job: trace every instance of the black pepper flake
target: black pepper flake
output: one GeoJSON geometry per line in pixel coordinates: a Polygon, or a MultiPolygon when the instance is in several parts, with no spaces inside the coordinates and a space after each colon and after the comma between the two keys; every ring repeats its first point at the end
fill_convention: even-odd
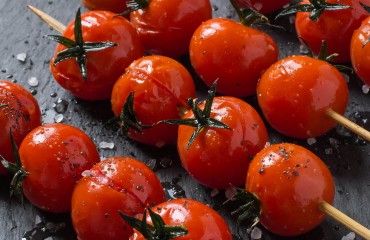
{"type": "Polygon", "coordinates": [[[262,174],[265,170],[263,167],[259,169],[258,172],[260,174],[262,174]]]}

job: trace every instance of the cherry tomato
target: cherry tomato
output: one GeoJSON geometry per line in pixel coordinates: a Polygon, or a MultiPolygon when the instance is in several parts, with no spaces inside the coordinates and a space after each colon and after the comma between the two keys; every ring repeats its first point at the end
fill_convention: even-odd
{"type": "Polygon", "coordinates": [[[151,53],[173,57],[177,57],[188,53],[190,40],[192,35],[195,30],[202,22],[212,18],[212,9],[209,0],[150,0],[147,8],[132,12],[130,15],[130,21],[137,30],[145,49],[151,53]]]}
{"type": "MultiPolygon", "coordinates": [[[[347,9],[331,11],[324,11],[317,21],[314,21],[309,18],[310,12],[297,12],[296,17],[295,24],[297,35],[304,39],[312,49],[316,55],[320,52],[321,45],[323,40],[327,41],[328,49],[328,54],[339,53],[338,57],[333,60],[336,62],[345,62],[350,61],[350,43],[353,32],[361,25],[361,21],[365,19],[369,15],[359,3],[359,0],[325,0],[329,3],[339,3],[351,6],[351,8],[347,9]]],[[[360,1],[366,5],[370,5],[370,0],[360,1]]],[[[310,3],[309,0],[303,0],[300,4],[306,4],[310,3]]]]}
{"type": "Polygon", "coordinates": [[[74,187],[76,183],[81,177],[83,171],[89,169],[100,160],[95,144],[84,132],[75,127],[59,123],[55,123],[37,127],[28,134],[24,139],[19,149],[20,158],[23,169],[27,172],[27,176],[23,180],[23,193],[30,202],[43,210],[51,212],[65,212],[70,210],[71,206],[71,198],[74,187]]]}
{"type": "Polygon", "coordinates": [[[258,101],[264,115],[271,126],[279,132],[284,135],[296,138],[307,138],[320,136],[335,127],[336,123],[326,115],[327,110],[331,109],[338,113],[343,115],[346,109],[349,95],[347,85],[343,77],[339,71],[329,63],[306,56],[290,56],[275,63],[265,72],[258,83],[257,92],[258,101]]]}
{"type": "Polygon", "coordinates": [[[83,177],[76,186],[72,198],[72,213],[71,211],[73,225],[79,240],[124,239],[128,239],[134,230],[119,216],[119,209],[128,215],[133,216],[143,212],[145,207],[152,206],[165,201],[165,194],[160,182],[154,173],[143,163],[137,160],[126,157],[116,157],[107,159],[96,165],[90,170],[85,172],[83,177]]]}
{"type": "MultiPolygon", "coordinates": [[[[92,11],[82,14],[81,19],[83,40],[86,42],[113,42],[119,45],[110,48],[94,52],[86,52],[86,59],[87,79],[85,80],[82,76],[79,65],[75,58],[68,59],[61,62],[54,66],[54,63],[58,53],[67,48],[64,45],[58,44],[55,52],[54,57],[50,63],[51,72],[58,83],[63,87],[79,98],[87,100],[92,100],[109,99],[114,84],[120,75],[124,73],[126,67],[134,60],[143,56],[143,48],[135,30],[127,19],[117,16],[113,13],[105,11],[92,11]]],[[[74,40],[74,22],[71,22],[67,27],[62,36],[74,40]]]]}
{"type": "MultiPolygon", "coordinates": [[[[6,159],[7,161],[14,162],[14,156],[12,150],[10,136],[10,132],[11,132],[16,145],[19,147],[25,136],[34,128],[41,125],[41,113],[36,99],[25,89],[19,85],[5,80],[0,80],[0,125],[2,130],[0,132],[0,155],[6,159]]],[[[0,176],[8,172],[0,163],[0,176]]]]}
{"type": "Polygon", "coordinates": [[[123,12],[127,10],[126,3],[130,1],[128,0],[82,0],[83,5],[90,10],[103,10],[113,12],[118,14],[123,12]]]}
{"type": "Polygon", "coordinates": [[[370,44],[366,44],[364,47],[365,42],[370,38],[370,16],[363,21],[361,26],[353,34],[350,47],[351,59],[352,65],[355,71],[358,76],[365,84],[370,86],[370,44]]]}
{"type": "MultiPolygon", "coordinates": [[[[188,231],[187,235],[175,238],[178,240],[213,239],[222,240],[232,240],[232,236],[229,227],[221,216],[211,208],[204,204],[194,200],[188,199],[175,199],[162,203],[152,208],[153,211],[161,216],[167,226],[184,226],[188,231]]],[[[145,239],[142,234],[135,230],[135,233],[128,239],[133,240],[143,240],[145,239]]],[[[147,219],[148,224],[153,225],[152,221],[149,216],[147,219]]]]}
{"type": "Polygon", "coordinates": [[[251,8],[263,14],[266,14],[271,13],[281,8],[285,5],[289,4],[292,1],[290,0],[273,0],[275,1],[267,0],[236,0],[237,4],[242,8],[251,8]]]}
{"type": "Polygon", "coordinates": [[[209,87],[218,78],[218,92],[235,97],[245,97],[255,94],[257,82],[264,71],[272,64],[278,60],[278,49],[273,39],[266,34],[258,30],[243,25],[231,19],[217,18],[204,22],[194,33],[190,45],[190,57],[191,63],[197,73],[209,87]]]}
{"type": "MultiPolygon", "coordinates": [[[[212,106],[211,113],[211,117],[228,125],[231,129],[225,129],[205,127],[195,139],[187,150],[187,144],[195,129],[194,127],[183,125],[179,126],[177,147],[181,161],[184,167],[190,175],[202,184],[212,188],[223,189],[228,189],[230,185],[239,186],[244,183],[249,164],[254,155],[262,149],[268,141],[268,135],[264,123],[254,108],[242,100],[232,97],[215,97],[212,106]]],[[[194,118],[193,112],[189,111],[183,118],[194,118]]],[[[199,108],[204,109],[204,103],[199,108]]]]}
{"type": "Polygon", "coordinates": [[[272,232],[281,236],[293,236],[300,235],[309,231],[316,227],[324,219],[325,215],[319,208],[320,203],[325,201],[332,205],[333,202],[335,189],[332,175],[329,170],[321,159],[307,149],[297,145],[286,143],[282,143],[269,146],[258,153],[252,161],[249,168],[246,180],[246,190],[254,195],[259,199],[261,207],[260,221],[262,225],[272,232]]]}
{"type": "MultiPolygon", "coordinates": [[[[135,61],[127,68],[126,73],[119,78],[113,89],[111,102],[113,111],[116,116],[119,116],[127,98],[131,92],[135,92],[134,101],[134,109],[137,120],[145,125],[150,125],[164,119],[176,119],[180,118],[182,114],[179,109],[187,108],[186,99],[195,97],[195,87],[191,76],[187,69],[178,62],[170,58],[162,56],[147,56],[135,61]]],[[[177,127],[160,124],[148,129],[144,129],[141,133],[131,129],[127,132],[129,137],[139,142],[160,147],[166,144],[175,142],[177,137],[177,127]]]]}

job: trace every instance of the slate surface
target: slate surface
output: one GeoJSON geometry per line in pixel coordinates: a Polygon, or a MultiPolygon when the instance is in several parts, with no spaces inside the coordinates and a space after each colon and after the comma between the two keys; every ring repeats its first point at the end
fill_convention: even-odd
{"type": "MultiPolygon", "coordinates": [[[[170,146],[160,150],[123,139],[113,130],[102,125],[112,117],[109,101],[93,102],[87,102],[78,100],[58,86],[51,75],[48,63],[54,51],[56,44],[42,37],[47,34],[57,33],[29,11],[26,6],[30,4],[43,10],[66,24],[73,19],[77,8],[81,7],[82,11],[86,11],[80,1],[62,0],[20,0],[12,1],[0,0],[0,30],[1,34],[0,51],[0,79],[8,79],[17,82],[33,92],[38,100],[43,113],[43,122],[54,122],[55,112],[53,105],[59,98],[65,100],[68,104],[67,111],[63,114],[65,123],[73,125],[82,129],[91,136],[97,145],[103,141],[116,143],[113,150],[100,149],[100,154],[103,158],[116,155],[126,155],[134,157],[148,163],[153,163],[154,158],[157,163],[156,172],[162,182],[178,181],[177,186],[181,188],[176,192],[206,203],[218,210],[228,222],[234,234],[236,234],[235,218],[230,216],[227,209],[221,206],[224,196],[224,192],[220,192],[214,199],[210,195],[211,189],[205,188],[186,175],[180,165],[175,146],[170,146]],[[26,81],[32,77],[36,77],[39,81],[39,85],[31,88],[26,81]],[[26,62],[20,62],[15,56],[20,53],[27,53],[26,62]]],[[[294,142],[305,146],[313,151],[327,163],[333,174],[336,184],[335,206],[368,227],[370,227],[370,206],[369,202],[370,194],[370,146],[359,138],[339,127],[326,135],[316,139],[317,143],[310,145],[305,141],[284,138],[269,129],[272,143],[283,141],[294,142]],[[331,145],[334,139],[338,140],[339,144],[331,145]]],[[[46,222],[63,222],[68,225],[64,230],[53,239],[76,239],[71,227],[68,214],[49,214],[41,211],[26,202],[23,208],[19,203],[9,201],[8,178],[0,177],[0,240],[20,240],[24,233],[34,228],[40,219],[46,222]]],[[[370,116],[370,96],[362,93],[362,84],[355,76],[351,76],[349,84],[351,96],[350,103],[345,115],[362,125],[370,129],[370,121],[366,121],[370,116]]],[[[288,31],[272,30],[268,31],[278,43],[280,51],[280,57],[299,53],[299,45],[288,18],[280,22],[288,26],[288,31]]],[[[339,239],[350,232],[347,228],[328,218],[321,225],[306,235],[294,239],[339,239]]],[[[214,16],[235,17],[234,12],[227,0],[211,0],[214,11],[214,16]]],[[[199,97],[203,97],[207,88],[199,79],[195,78],[199,97]]],[[[269,233],[264,230],[262,239],[283,239],[269,233]]],[[[251,97],[245,100],[257,107],[255,98],[251,97]]],[[[188,60],[185,56],[181,61],[188,67],[188,60]]]]}

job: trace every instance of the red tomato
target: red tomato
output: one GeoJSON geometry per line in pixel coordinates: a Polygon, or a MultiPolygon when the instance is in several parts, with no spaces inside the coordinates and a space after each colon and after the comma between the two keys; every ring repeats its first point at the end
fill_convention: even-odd
{"type": "MultiPolygon", "coordinates": [[[[19,85],[5,80],[0,80],[0,125],[2,129],[0,132],[0,155],[6,159],[7,161],[14,162],[14,158],[11,145],[10,131],[16,144],[19,147],[25,136],[34,128],[41,125],[41,113],[36,99],[25,89],[19,85]]],[[[8,172],[0,163],[0,176],[8,172]]]]}
{"type": "Polygon", "coordinates": [[[334,185],[333,178],[329,170],[321,159],[307,149],[297,145],[285,143],[271,145],[258,153],[252,161],[249,168],[246,181],[246,190],[254,195],[259,199],[261,207],[260,221],[262,225],[272,232],[281,236],[296,236],[308,232],[317,226],[324,219],[325,215],[319,208],[319,204],[323,201],[332,204],[334,197],[334,185]]]}
{"type": "Polygon", "coordinates": [[[190,57],[191,63],[197,73],[209,87],[218,78],[218,92],[227,95],[238,97],[245,97],[255,94],[257,82],[264,71],[272,64],[278,60],[278,49],[273,39],[266,34],[258,30],[243,25],[231,19],[215,18],[205,22],[195,31],[190,44],[190,57]]]}
{"type": "Polygon", "coordinates": [[[128,239],[133,232],[132,228],[119,216],[119,209],[128,215],[133,216],[143,212],[145,207],[152,206],[165,201],[165,194],[160,182],[154,173],[143,163],[135,159],[124,157],[116,157],[107,159],[96,165],[90,170],[85,172],[83,177],[76,186],[72,198],[72,213],[71,211],[73,225],[79,240],[105,240],[128,239]]]}
{"type": "Polygon", "coordinates": [[[350,47],[351,59],[352,65],[355,71],[358,76],[365,84],[370,86],[370,44],[366,44],[364,47],[364,42],[370,38],[370,16],[363,21],[361,26],[353,34],[350,47]]]}
{"type": "MultiPolygon", "coordinates": [[[[85,42],[113,42],[119,45],[110,48],[94,52],[87,52],[87,70],[88,76],[86,82],[82,77],[78,63],[74,58],[63,61],[54,66],[54,62],[59,52],[66,49],[64,45],[58,44],[55,52],[54,57],[50,63],[51,71],[57,82],[64,88],[68,90],[77,97],[87,100],[109,99],[114,84],[120,75],[124,73],[126,67],[134,60],[143,56],[143,48],[135,30],[127,19],[117,16],[113,13],[105,11],[92,11],[84,13],[81,17],[82,31],[83,38],[85,42]]],[[[62,36],[74,40],[74,22],[71,22],[67,27],[62,36]]]]}
{"type": "MultiPolygon", "coordinates": [[[[188,108],[186,99],[195,97],[195,87],[190,73],[178,62],[170,58],[162,56],[147,56],[135,61],[127,68],[126,73],[122,75],[114,86],[112,93],[112,108],[115,115],[119,116],[125,103],[126,99],[131,92],[135,92],[134,101],[134,110],[138,121],[145,125],[150,125],[165,119],[177,119],[181,117],[180,108],[188,108]]],[[[148,129],[144,129],[142,133],[130,129],[128,133],[129,137],[139,142],[160,147],[169,143],[175,142],[177,137],[177,126],[170,126],[163,124],[159,124],[152,128],[148,129]]]]}
{"type": "Polygon", "coordinates": [[[127,10],[126,3],[130,1],[128,0],[82,0],[82,2],[84,5],[84,6],[90,10],[101,10],[110,11],[118,14],[123,12],[127,10]]]}
{"type": "MultiPolygon", "coordinates": [[[[324,11],[320,17],[316,22],[309,18],[310,12],[298,12],[296,16],[295,24],[297,35],[304,39],[312,49],[316,55],[320,52],[322,41],[325,40],[328,46],[328,54],[339,53],[338,57],[333,60],[336,62],[346,62],[350,60],[350,44],[352,35],[355,29],[356,29],[361,25],[361,21],[365,19],[369,15],[359,3],[359,0],[325,0],[329,3],[338,3],[351,6],[351,8],[347,9],[331,11],[324,11]]],[[[363,0],[362,3],[369,6],[370,4],[370,0],[363,0]]],[[[310,4],[309,0],[303,0],[300,4],[310,4]]]]}
{"type": "Polygon", "coordinates": [[[138,32],[145,49],[154,54],[165,55],[171,57],[177,57],[188,53],[190,40],[192,35],[195,30],[202,22],[212,18],[212,9],[209,0],[151,0],[148,7],[144,9],[132,12],[130,15],[130,20],[138,32]]]}
{"type": "MultiPolygon", "coordinates": [[[[229,126],[232,130],[205,127],[194,140],[189,149],[186,148],[188,142],[196,127],[187,126],[183,125],[179,126],[177,147],[181,161],[184,167],[190,175],[202,184],[212,188],[223,189],[230,187],[230,185],[239,186],[244,183],[250,160],[258,152],[263,148],[268,141],[268,135],[264,123],[254,108],[245,102],[239,99],[231,97],[215,97],[212,105],[211,118],[218,120],[229,126]]],[[[189,111],[183,118],[194,118],[193,112],[189,111]]],[[[199,108],[204,109],[204,103],[199,108]]]]}
{"type": "Polygon", "coordinates": [[[251,8],[263,14],[266,14],[271,13],[281,8],[285,5],[289,4],[292,1],[290,0],[272,0],[274,1],[268,0],[236,0],[237,4],[242,8],[251,8]]]}
{"type": "Polygon", "coordinates": [[[22,166],[28,174],[23,180],[23,193],[30,202],[43,210],[51,212],[65,212],[70,210],[71,206],[71,198],[74,187],[76,183],[81,177],[81,173],[85,170],[89,169],[100,160],[95,144],[84,132],[72,126],[59,123],[54,124],[48,124],[36,128],[29,133],[24,139],[19,149],[19,152],[22,166]]]}
{"type": "MultiPolygon", "coordinates": [[[[175,238],[177,240],[193,240],[197,239],[232,240],[232,236],[229,228],[225,221],[218,213],[208,206],[194,200],[186,199],[175,199],[162,203],[152,208],[153,211],[161,216],[167,226],[183,226],[188,230],[188,234],[184,236],[175,238]]],[[[133,240],[145,240],[141,233],[135,230],[135,233],[128,239],[133,240]]],[[[151,225],[153,224],[149,216],[146,221],[151,225]]]]}
{"type": "Polygon", "coordinates": [[[320,136],[335,127],[336,123],[326,115],[326,111],[331,109],[340,114],[344,114],[347,106],[349,94],[347,85],[341,73],[334,67],[330,64],[324,61],[305,56],[292,56],[281,60],[271,66],[263,75],[258,83],[257,92],[258,101],[264,115],[271,126],[284,135],[296,138],[307,138],[320,136]]]}

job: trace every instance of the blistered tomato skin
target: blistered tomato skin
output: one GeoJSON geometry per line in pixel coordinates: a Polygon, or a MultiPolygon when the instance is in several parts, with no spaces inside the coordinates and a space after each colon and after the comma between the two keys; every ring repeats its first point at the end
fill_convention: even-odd
{"type": "Polygon", "coordinates": [[[370,86],[370,44],[366,44],[364,47],[364,43],[370,38],[370,16],[363,21],[361,26],[353,34],[350,47],[351,59],[352,65],[355,71],[358,76],[366,85],[370,86]]]}
{"type": "Polygon", "coordinates": [[[127,10],[126,3],[130,0],[82,0],[83,5],[90,10],[101,10],[113,12],[118,14],[123,12],[127,10]]]}
{"type": "Polygon", "coordinates": [[[55,124],[48,124],[36,128],[27,135],[20,146],[19,151],[22,166],[28,174],[23,180],[23,192],[27,199],[34,205],[43,210],[56,213],[69,211],[71,208],[71,198],[74,187],[76,183],[81,177],[82,172],[90,168],[95,164],[99,162],[100,158],[94,143],[84,132],[74,127],[65,124],[57,123],[55,124]]]}
{"type": "Polygon", "coordinates": [[[280,9],[285,5],[289,4],[292,1],[288,0],[276,0],[272,1],[268,0],[236,0],[237,4],[242,8],[251,8],[263,14],[268,14],[280,9]]]}
{"type": "MultiPolygon", "coordinates": [[[[350,61],[350,45],[353,32],[360,26],[362,21],[369,15],[361,5],[359,0],[325,0],[329,3],[338,3],[351,6],[351,8],[347,9],[331,11],[324,11],[320,17],[316,22],[310,19],[309,16],[310,12],[298,12],[296,15],[295,26],[297,35],[304,39],[312,49],[315,54],[320,53],[321,44],[324,39],[327,43],[329,55],[335,53],[340,55],[333,60],[336,62],[346,62],[350,61]]],[[[370,0],[360,1],[369,7],[370,4],[370,0]]],[[[309,4],[309,0],[303,0],[301,4],[309,4]]]]}
{"type": "Polygon", "coordinates": [[[217,91],[222,94],[239,98],[254,95],[256,92],[257,81],[265,70],[272,64],[278,60],[278,49],[273,39],[266,34],[258,30],[247,27],[231,19],[215,18],[204,22],[194,33],[190,45],[190,57],[191,63],[197,73],[209,87],[218,79],[218,84],[217,91]]]}
{"type": "Polygon", "coordinates": [[[319,206],[321,202],[325,201],[331,204],[333,203],[335,188],[333,178],[329,170],[324,163],[314,154],[308,150],[300,146],[292,144],[283,143],[269,146],[258,153],[252,161],[249,168],[246,181],[246,190],[252,193],[260,200],[262,211],[260,217],[260,223],[270,231],[281,236],[296,236],[308,232],[320,224],[325,217],[325,213],[320,210],[319,206]]]}
{"type": "MultiPolygon", "coordinates": [[[[186,102],[188,98],[195,98],[195,87],[191,76],[187,69],[178,62],[167,57],[153,55],[138,59],[131,64],[123,75],[118,80],[113,89],[111,101],[114,114],[119,117],[127,97],[132,92],[134,92],[134,109],[136,117],[141,124],[146,125],[150,125],[166,119],[177,119],[181,118],[181,109],[189,108],[186,102]]],[[[176,142],[177,134],[177,126],[173,125],[160,124],[148,129],[144,129],[141,133],[130,129],[128,133],[129,137],[139,142],[160,147],[167,144],[176,142]]]]}
{"type": "Polygon", "coordinates": [[[96,165],[90,170],[85,172],[83,177],[76,186],[72,198],[72,210],[71,215],[74,228],[79,240],[96,240],[107,239],[105,240],[128,239],[134,230],[119,216],[119,210],[130,216],[135,216],[136,214],[143,213],[145,207],[151,207],[165,201],[165,195],[161,184],[155,174],[143,163],[135,159],[124,157],[116,157],[107,159],[96,165]]]}
{"type": "Polygon", "coordinates": [[[257,92],[258,102],[266,119],[271,126],[283,135],[301,139],[320,136],[335,127],[336,123],[326,113],[329,108],[340,114],[344,114],[347,106],[349,96],[347,84],[339,71],[329,63],[306,56],[292,56],[281,60],[270,67],[263,75],[258,83],[257,92]]]}
{"type": "MultiPolygon", "coordinates": [[[[53,58],[50,64],[51,71],[56,81],[64,88],[69,91],[74,95],[85,100],[96,100],[109,99],[114,84],[120,75],[124,73],[126,67],[134,60],[143,56],[144,51],[136,32],[128,20],[113,13],[105,11],[90,11],[81,15],[82,29],[83,38],[85,42],[113,42],[119,45],[106,49],[87,53],[87,80],[85,81],[82,77],[78,63],[74,58],[63,61],[54,66],[57,53],[65,49],[65,46],[58,44],[53,58]]],[[[62,36],[74,40],[74,22],[70,22],[62,36]]]]}
{"type": "MultiPolygon", "coordinates": [[[[33,129],[41,125],[41,112],[37,100],[33,97],[31,93],[19,85],[5,80],[0,80],[0,124],[1,128],[0,135],[0,155],[8,161],[13,162],[14,158],[11,145],[10,131],[16,144],[19,147],[25,136],[33,129]]],[[[0,163],[0,175],[5,175],[8,171],[0,163]]]]}
{"type": "MultiPolygon", "coordinates": [[[[184,226],[188,231],[187,235],[176,238],[176,239],[181,240],[209,239],[226,240],[232,240],[232,236],[229,227],[221,216],[211,208],[204,204],[191,199],[173,199],[173,200],[162,203],[151,209],[162,217],[166,225],[173,226],[184,226]]],[[[135,230],[135,233],[128,239],[133,240],[146,240],[140,233],[135,230]]],[[[152,225],[151,219],[148,217],[148,223],[152,225]]]]}
{"type": "MultiPolygon", "coordinates": [[[[254,108],[242,100],[232,97],[216,97],[212,105],[211,116],[229,126],[232,130],[206,127],[202,130],[191,145],[189,149],[186,149],[187,143],[196,128],[183,125],[179,126],[177,147],[182,164],[192,177],[204,185],[212,188],[221,189],[226,189],[230,187],[230,184],[234,186],[240,186],[244,183],[250,160],[258,152],[265,146],[268,141],[268,135],[264,123],[254,108]]],[[[192,111],[189,111],[183,118],[194,118],[192,111]]],[[[204,109],[204,103],[199,108],[204,109]]]]}
{"type": "Polygon", "coordinates": [[[141,40],[146,50],[153,54],[168,56],[174,58],[188,53],[190,40],[192,35],[195,30],[202,22],[212,18],[212,9],[209,0],[151,0],[147,8],[132,12],[130,15],[130,21],[137,30],[141,40]]]}

